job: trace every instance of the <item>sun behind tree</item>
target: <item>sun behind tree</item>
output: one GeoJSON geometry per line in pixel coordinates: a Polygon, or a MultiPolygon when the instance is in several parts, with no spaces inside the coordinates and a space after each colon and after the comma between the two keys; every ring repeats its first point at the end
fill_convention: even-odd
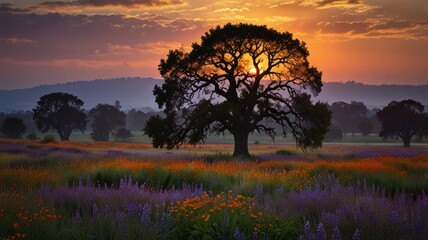
{"type": "Polygon", "coordinates": [[[185,143],[193,144],[204,143],[208,134],[230,132],[234,138],[234,156],[249,156],[248,143],[248,135],[254,131],[266,133],[273,138],[276,134],[274,127],[265,123],[264,119],[282,126],[282,134],[291,133],[296,140],[297,145],[303,149],[321,147],[323,138],[330,124],[331,114],[325,103],[312,103],[310,94],[317,95],[322,88],[321,73],[315,67],[311,67],[307,59],[309,53],[304,42],[294,39],[289,32],[282,33],[264,26],[245,24],[227,24],[223,27],[218,26],[202,36],[202,42],[193,44],[189,54],[182,49],[170,50],[167,59],[162,59],[158,69],[166,82],[161,86],[155,86],[154,92],[159,108],[164,108],[165,118],[156,115],[149,119],[144,130],[153,141],[154,147],[166,147],[170,149],[185,143]]]}

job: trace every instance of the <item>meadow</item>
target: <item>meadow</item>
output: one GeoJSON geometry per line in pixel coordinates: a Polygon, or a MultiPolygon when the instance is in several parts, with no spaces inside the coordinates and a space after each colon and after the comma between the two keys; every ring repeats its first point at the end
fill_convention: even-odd
{"type": "Polygon", "coordinates": [[[186,146],[179,150],[172,151],[153,149],[149,144],[137,143],[52,142],[44,144],[36,141],[12,140],[0,140],[0,239],[428,239],[428,147],[422,144],[406,150],[400,146],[340,144],[328,144],[317,152],[303,152],[288,144],[267,145],[259,144],[250,146],[250,150],[254,155],[254,159],[234,159],[229,156],[233,146],[226,144],[211,144],[201,147],[186,146]]]}

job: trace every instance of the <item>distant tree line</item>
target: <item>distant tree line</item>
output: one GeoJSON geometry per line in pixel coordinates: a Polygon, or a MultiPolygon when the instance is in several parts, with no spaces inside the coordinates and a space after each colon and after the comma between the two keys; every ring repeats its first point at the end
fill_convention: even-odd
{"type": "Polygon", "coordinates": [[[373,109],[369,110],[363,102],[357,102],[353,101],[349,103],[343,102],[335,102],[328,106],[332,113],[332,118],[331,122],[330,131],[326,135],[326,141],[332,141],[342,139],[345,134],[350,134],[354,137],[357,132],[364,136],[368,136],[374,133],[379,133],[381,130],[381,124],[377,118],[376,113],[380,109],[373,109]]]}
{"type": "Polygon", "coordinates": [[[332,117],[330,129],[325,136],[325,141],[333,141],[342,139],[345,134],[350,133],[353,137],[357,132],[364,136],[374,133],[385,139],[390,138],[403,140],[404,147],[410,147],[411,140],[421,141],[423,138],[428,136],[428,113],[424,112],[425,107],[419,102],[410,99],[401,101],[392,101],[387,106],[382,109],[374,109],[370,110],[365,106],[363,102],[354,102],[349,103],[343,102],[338,102],[332,103],[329,107],[332,112],[332,117]]]}
{"type": "Polygon", "coordinates": [[[64,141],[68,141],[72,132],[76,131],[85,132],[90,126],[91,138],[95,141],[108,141],[112,137],[117,141],[125,142],[129,141],[133,136],[131,131],[140,131],[144,128],[146,121],[155,113],[147,113],[134,109],[129,110],[128,113],[121,111],[121,104],[117,100],[114,105],[104,104],[99,104],[88,111],[83,110],[83,101],[76,96],[66,93],[58,93],[46,94],[41,97],[33,111],[21,111],[9,113],[0,113],[0,123],[2,123],[0,131],[2,137],[16,139],[21,138],[27,133],[26,139],[37,140],[36,132],[40,131],[41,133],[56,132],[59,136],[60,140],[64,141]]]}
{"type": "MultiPolygon", "coordinates": [[[[91,133],[91,138],[95,141],[108,141],[113,137],[116,141],[127,142],[133,137],[132,131],[142,131],[150,117],[163,113],[148,113],[135,109],[131,109],[126,113],[122,111],[120,102],[116,101],[113,105],[105,104],[99,104],[88,111],[83,110],[83,101],[76,96],[66,93],[51,93],[41,97],[33,111],[20,111],[7,114],[0,112],[0,132],[3,137],[15,139],[21,138],[27,133],[26,139],[36,139],[36,130],[45,133],[51,131],[57,132],[62,141],[68,141],[70,136],[73,131],[85,132],[89,125],[91,133]]],[[[419,102],[413,100],[391,101],[384,109],[368,109],[363,102],[335,102],[327,107],[332,113],[331,124],[328,132],[324,137],[324,141],[336,141],[341,139],[347,134],[354,136],[358,134],[365,136],[375,134],[385,138],[401,139],[405,147],[409,147],[412,140],[419,141],[428,136],[428,114],[424,111],[425,107],[419,102]]],[[[264,123],[271,124],[273,128],[281,128],[273,123],[264,123]]]]}

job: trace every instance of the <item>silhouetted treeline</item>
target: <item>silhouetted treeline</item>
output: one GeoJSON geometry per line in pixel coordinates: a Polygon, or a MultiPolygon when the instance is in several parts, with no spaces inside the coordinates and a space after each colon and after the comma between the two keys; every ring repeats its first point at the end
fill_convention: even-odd
{"type": "MultiPolygon", "coordinates": [[[[149,118],[156,115],[164,116],[164,112],[145,112],[134,108],[125,112],[121,110],[121,104],[118,100],[111,104],[99,104],[90,110],[84,110],[80,107],[84,104],[76,96],[60,93],[42,95],[41,100],[46,98],[50,101],[63,101],[62,95],[71,97],[70,105],[58,110],[57,116],[70,120],[76,115],[69,108],[81,109],[75,113],[82,114],[80,127],[70,122],[64,126],[48,126],[49,122],[38,117],[36,108],[32,111],[17,111],[9,113],[0,112],[0,122],[2,126],[1,137],[36,139],[34,133],[38,134],[50,131],[56,131],[60,136],[64,134],[64,129],[78,130],[91,133],[91,137],[96,141],[108,141],[110,136],[119,141],[130,141],[133,136],[131,132],[143,131],[149,118]],[[36,125],[38,119],[41,126],[36,125]],[[79,104],[75,106],[76,100],[79,104]]],[[[328,106],[332,114],[330,130],[325,136],[324,140],[328,142],[341,140],[345,136],[351,136],[360,135],[364,136],[375,135],[386,138],[402,138],[405,146],[410,146],[410,142],[426,142],[428,134],[428,115],[423,105],[419,102],[410,99],[400,102],[392,101],[389,105],[381,109],[376,108],[370,109],[362,102],[335,102],[328,106]],[[415,128],[412,134],[404,134],[400,127],[410,123],[409,127],[415,128]],[[398,124],[392,124],[389,120],[401,119],[402,116],[409,117],[398,124]],[[390,111],[386,113],[387,109],[395,109],[390,111]]],[[[277,133],[282,132],[281,125],[263,119],[263,124],[274,128],[277,133]]],[[[62,141],[68,139],[69,135],[61,137],[62,141]]],[[[40,100],[37,104],[48,104],[40,100]]]]}
{"type": "Polygon", "coordinates": [[[12,118],[10,117],[22,119],[24,124],[26,127],[26,131],[27,133],[34,132],[39,132],[34,121],[33,120],[33,112],[31,111],[14,111],[16,112],[6,113],[0,112],[0,123],[3,123],[6,118],[12,118]]]}

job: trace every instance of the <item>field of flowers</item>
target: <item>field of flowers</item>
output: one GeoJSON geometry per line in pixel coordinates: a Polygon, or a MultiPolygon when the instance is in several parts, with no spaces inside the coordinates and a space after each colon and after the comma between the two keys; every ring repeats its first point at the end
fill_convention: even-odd
{"type": "Polygon", "coordinates": [[[428,239],[428,147],[423,145],[410,149],[382,146],[331,145],[317,153],[303,153],[292,147],[259,145],[251,147],[258,155],[252,160],[231,159],[226,150],[231,146],[213,145],[201,150],[188,148],[177,152],[153,150],[146,144],[92,143],[54,143],[44,144],[28,141],[12,141],[0,140],[0,239],[428,239]]]}

